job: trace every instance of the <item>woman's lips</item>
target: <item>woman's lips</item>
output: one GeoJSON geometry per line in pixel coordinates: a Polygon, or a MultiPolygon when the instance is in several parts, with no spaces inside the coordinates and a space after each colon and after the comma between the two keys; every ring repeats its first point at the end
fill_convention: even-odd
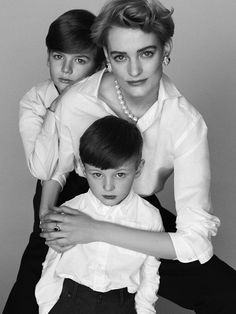
{"type": "Polygon", "coordinates": [[[142,79],[142,80],[128,81],[126,82],[131,86],[137,86],[141,85],[145,83],[147,79],[142,79]]]}

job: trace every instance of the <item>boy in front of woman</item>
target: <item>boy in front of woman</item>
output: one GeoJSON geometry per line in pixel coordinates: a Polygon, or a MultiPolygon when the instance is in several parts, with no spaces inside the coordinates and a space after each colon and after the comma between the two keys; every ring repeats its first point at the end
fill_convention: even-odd
{"type": "MultiPolygon", "coordinates": [[[[158,270],[160,263],[155,257],[122,248],[102,242],[96,242],[87,244],[77,244],[64,253],[58,253],[50,247],[43,268],[42,276],[36,287],[36,296],[39,306],[39,314],[79,313],[94,314],[121,314],[125,313],[152,314],[156,313],[155,308],[159,283],[158,270]]],[[[62,210],[67,207],[84,212],[96,219],[115,223],[145,230],[163,231],[162,220],[158,210],[148,202],[134,192],[132,188],[134,180],[140,175],[144,164],[142,157],[142,147],[143,143],[141,134],[136,125],[114,116],[107,116],[97,120],[85,131],[80,140],[79,150],[80,160],[79,166],[87,179],[90,188],[88,192],[75,197],[62,205],[62,210]]],[[[53,231],[57,230],[60,237],[61,223],[52,222],[49,228],[53,231]]]]}

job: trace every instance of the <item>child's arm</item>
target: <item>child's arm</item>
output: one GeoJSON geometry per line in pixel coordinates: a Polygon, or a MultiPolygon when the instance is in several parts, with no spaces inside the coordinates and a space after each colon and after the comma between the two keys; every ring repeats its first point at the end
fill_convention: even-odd
{"type": "Polygon", "coordinates": [[[149,256],[148,256],[143,265],[141,271],[141,280],[140,285],[136,293],[135,298],[135,305],[137,313],[138,314],[156,314],[155,305],[156,302],[158,298],[157,295],[158,287],[159,289],[160,277],[158,271],[160,264],[160,263],[155,257],[149,256]]]}
{"type": "MultiPolygon", "coordinates": [[[[19,127],[25,153],[27,164],[32,175],[42,180],[45,180],[49,178],[53,172],[58,156],[58,138],[54,113],[46,108],[47,104],[44,98],[50,97],[46,93],[50,86],[46,89],[47,86],[45,82],[44,85],[32,88],[20,101],[19,122],[19,127]]],[[[51,101],[57,97],[56,92],[55,95],[51,95],[51,101]]]]}
{"type": "MultiPolygon", "coordinates": [[[[135,303],[137,314],[156,314],[155,304],[158,298],[157,294],[160,282],[160,276],[158,270],[159,270],[160,262],[156,257],[151,256],[147,256],[147,257],[140,271],[141,272],[140,277],[140,284],[136,293],[135,298],[135,303]]],[[[160,232],[164,231],[163,223],[159,212],[156,209],[151,221],[151,225],[148,229],[152,231],[160,232]]]]}

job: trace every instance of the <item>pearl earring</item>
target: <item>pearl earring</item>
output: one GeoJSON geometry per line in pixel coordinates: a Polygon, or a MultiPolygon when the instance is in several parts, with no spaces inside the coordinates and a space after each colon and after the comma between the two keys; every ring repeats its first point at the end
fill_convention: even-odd
{"type": "Polygon", "coordinates": [[[112,69],[111,64],[108,60],[106,63],[106,68],[108,72],[112,72],[112,69]]]}
{"type": "Polygon", "coordinates": [[[164,66],[168,66],[168,65],[170,62],[170,57],[168,56],[164,56],[163,63],[164,66]]]}

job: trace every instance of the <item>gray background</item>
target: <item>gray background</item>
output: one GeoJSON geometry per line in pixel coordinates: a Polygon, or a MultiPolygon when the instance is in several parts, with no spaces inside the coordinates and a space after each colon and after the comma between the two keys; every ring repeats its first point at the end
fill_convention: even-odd
{"type": "MultiPolygon", "coordinates": [[[[191,1],[187,0],[171,1],[163,0],[164,5],[175,7],[174,19],[176,26],[172,59],[167,71],[181,91],[203,115],[209,128],[209,136],[212,170],[212,197],[216,215],[220,217],[222,225],[217,236],[214,240],[215,252],[232,266],[236,268],[236,251],[235,247],[236,227],[236,213],[235,209],[236,199],[236,142],[235,138],[236,122],[236,72],[235,68],[236,44],[235,34],[236,24],[235,14],[236,10],[235,1],[205,0],[191,1]]],[[[46,52],[44,41],[49,25],[54,19],[67,10],[75,8],[85,8],[97,13],[104,1],[94,0],[49,0],[34,1],[30,0],[1,0],[0,21],[0,61],[1,79],[0,88],[1,104],[0,127],[0,196],[1,202],[0,237],[0,310],[2,310],[11,287],[15,279],[23,251],[27,243],[32,226],[33,219],[32,200],[36,182],[27,169],[22,146],[18,131],[18,102],[25,92],[38,82],[48,77],[48,70],[46,64],[46,52]]],[[[191,312],[180,308],[162,299],[159,304],[159,313],[168,314],[182,314],[191,312]]],[[[173,187],[170,181],[161,197],[162,203],[170,208],[174,208],[172,194],[173,187]]]]}

